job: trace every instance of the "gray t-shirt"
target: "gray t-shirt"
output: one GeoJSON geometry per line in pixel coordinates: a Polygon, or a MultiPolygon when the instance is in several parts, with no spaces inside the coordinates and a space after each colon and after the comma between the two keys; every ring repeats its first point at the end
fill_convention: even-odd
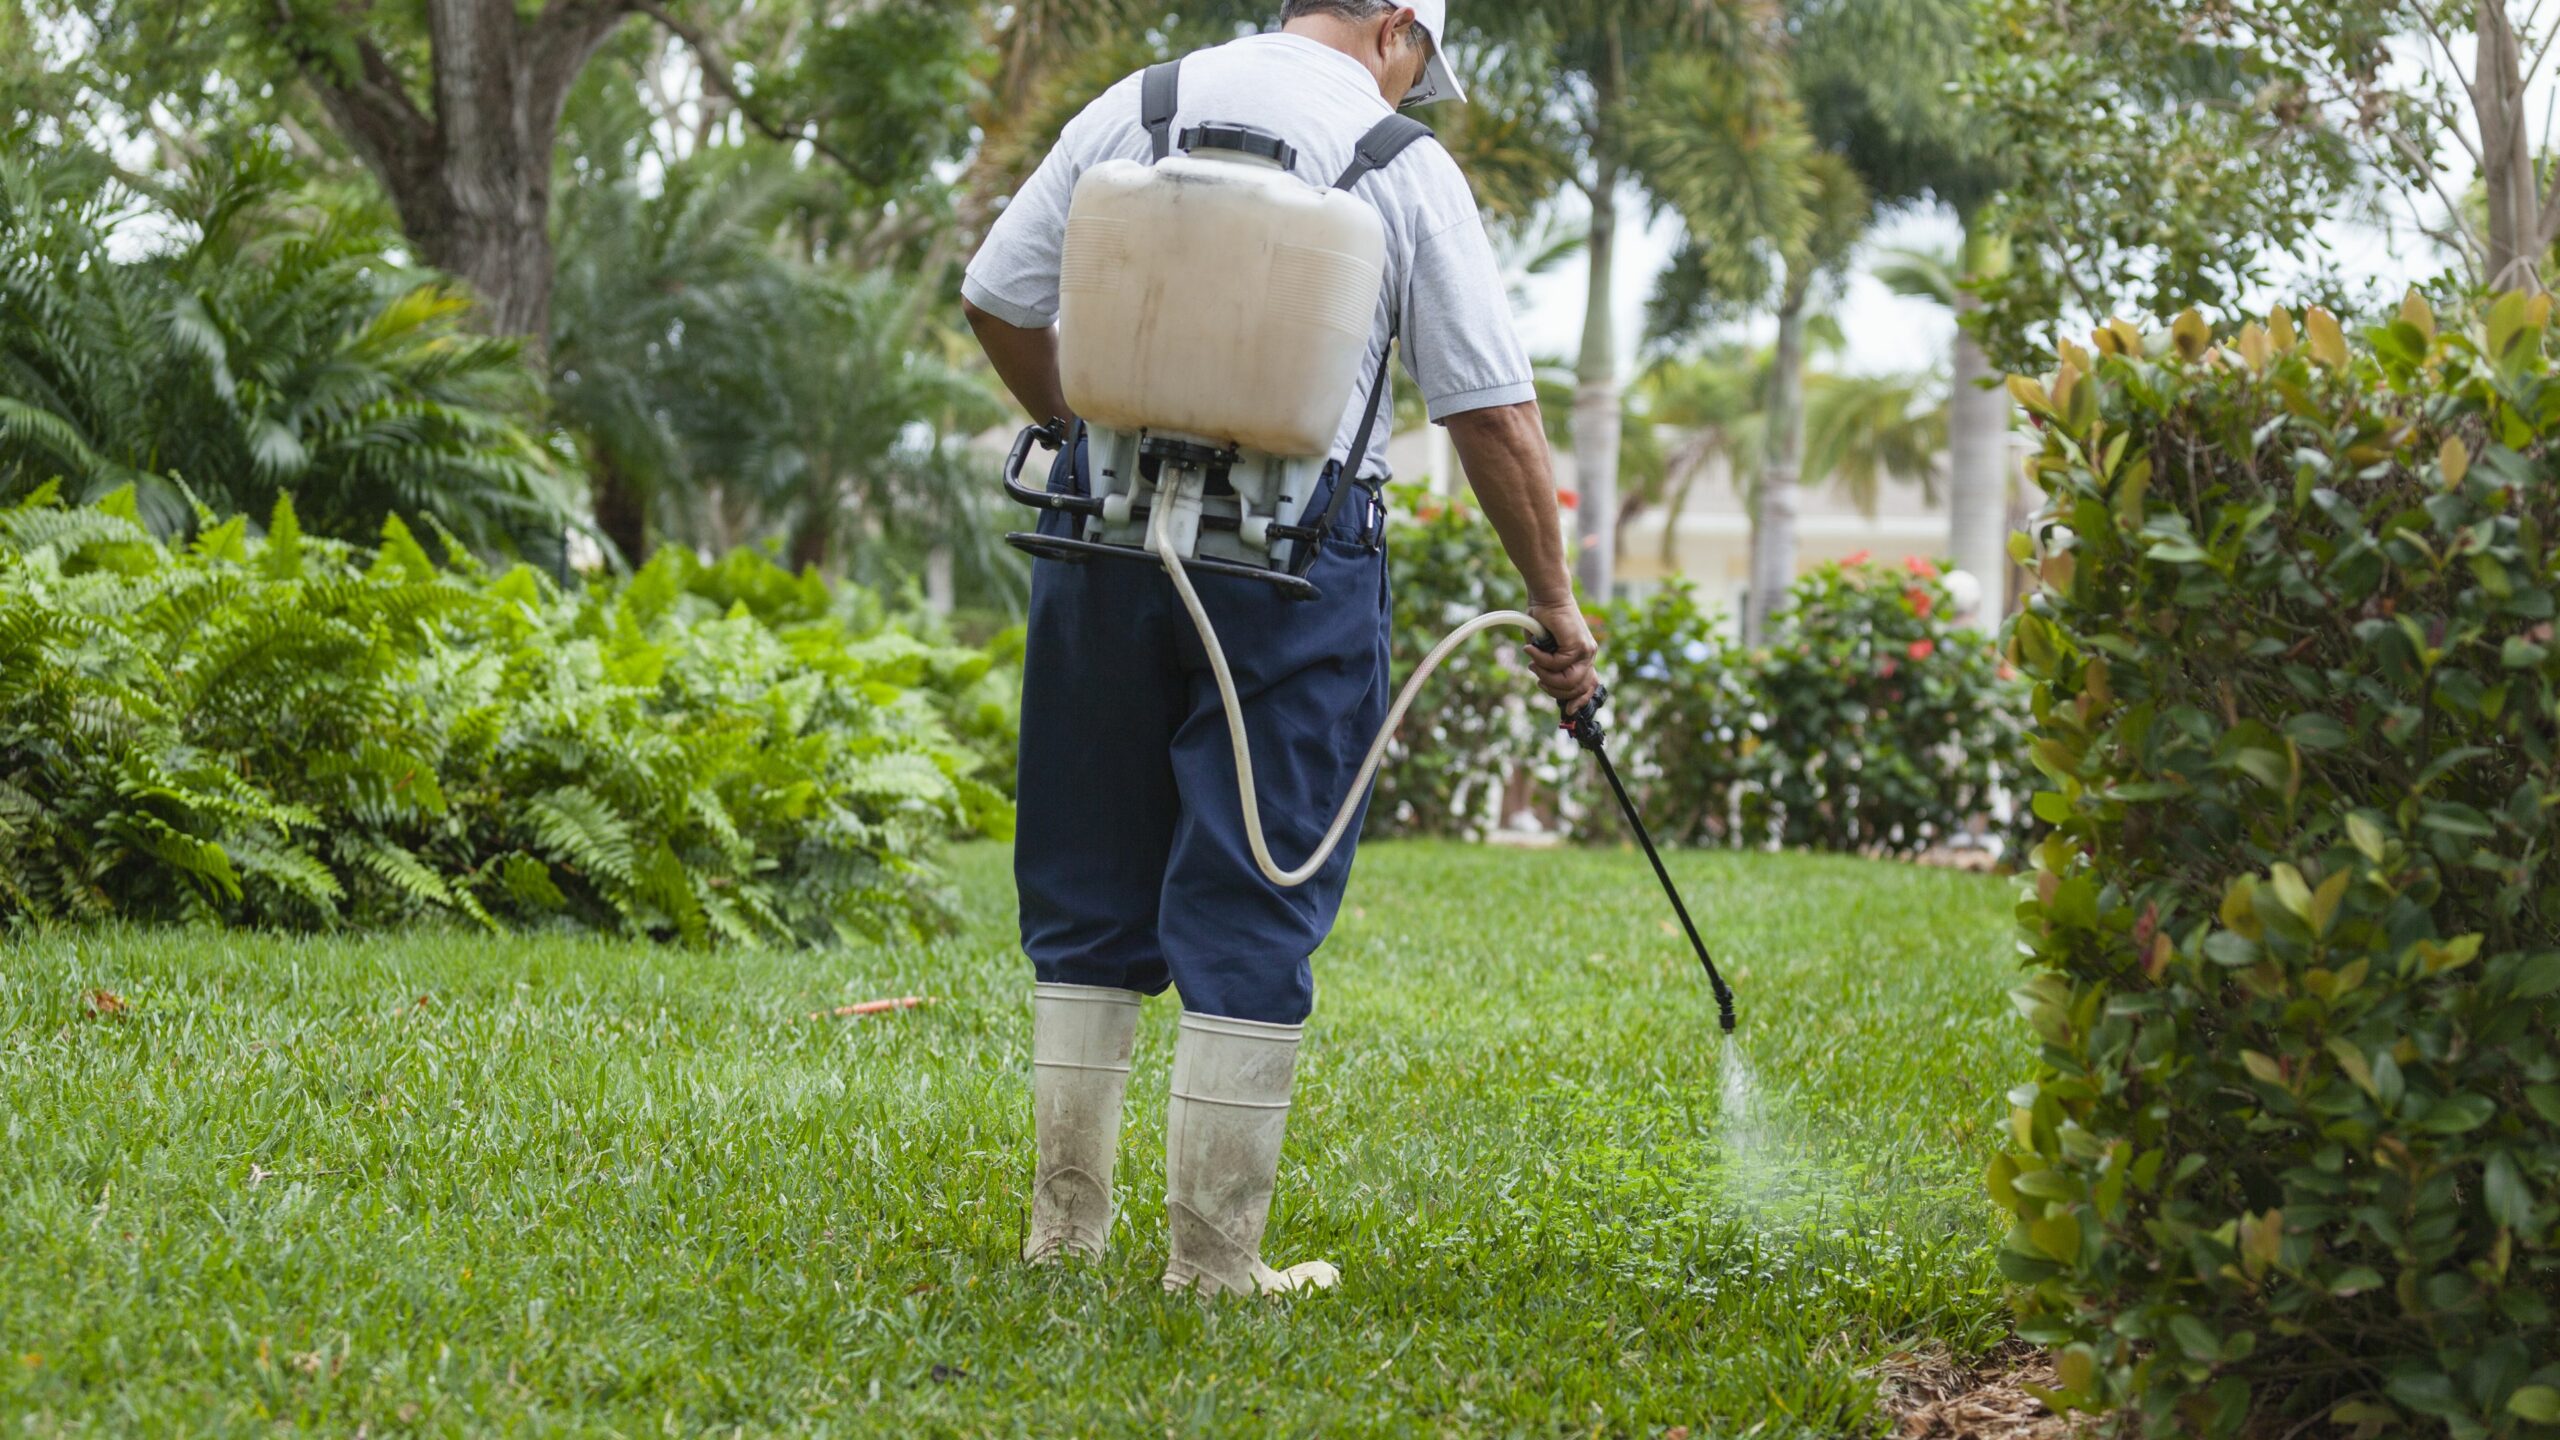
{"type": "MultiPolygon", "coordinates": [[[[1387,236],[1387,274],[1359,391],[1336,436],[1333,458],[1345,458],[1363,417],[1380,357],[1399,321],[1404,365],[1423,392],[1432,420],[1535,399],[1534,376],[1509,312],[1505,286],[1468,183],[1453,158],[1437,143],[1423,143],[1360,182],[1354,193],[1379,208],[1387,236]]],[[[1350,167],[1358,141],[1391,112],[1370,73],[1350,56],[1302,37],[1272,32],[1198,52],[1184,60],[1175,131],[1213,121],[1254,126],[1280,135],[1298,150],[1297,175],[1315,185],[1329,186],[1350,167]]],[[[971,303],[1014,326],[1038,330],[1056,323],[1064,231],[1075,186],[1087,169],[1110,159],[1151,160],[1152,146],[1141,120],[1142,73],[1122,80],[1068,124],[1057,146],[1002,213],[967,271],[962,292],[971,303]]],[[[1391,419],[1381,418],[1363,475],[1385,477],[1391,419]]]]}

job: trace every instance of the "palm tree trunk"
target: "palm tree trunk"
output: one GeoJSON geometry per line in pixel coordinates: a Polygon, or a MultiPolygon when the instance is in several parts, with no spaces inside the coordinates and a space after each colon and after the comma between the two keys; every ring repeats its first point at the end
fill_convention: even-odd
{"type": "MultiPolygon", "coordinates": [[[[1976,336],[1962,324],[1982,303],[1968,288],[1955,298],[1959,327],[1954,345],[1953,386],[1949,417],[1950,469],[1950,525],[1947,555],[1956,567],[1970,574],[1983,585],[1982,622],[1989,624],[2005,613],[2009,562],[2008,551],[2010,483],[2008,444],[2013,405],[1976,336]]],[[[1996,273],[2006,262],[1996,237],[1986,231],[1979,216],[1966,214],[1964,253],[1967,284],[1996,273]]]]}
{"type": "Polygon", "coordinates": [[[1766,638],[1771,618],[1781,610],[1794,579],[1797,557],[1800,471],[1804,442],[1804,381],[1808,286],[1791,278],[1780,313],[1768,402],[1768,440],[1753,524],[1750,586],[1746,601],[1744,643],[1756,646],[1766,638]]]}
{"type": "Polygon", "coordinates": [[[592,499],[598,531],[619,551],[621,559],[636,571],[648,559],[647,510],[645,499],[615,464],[610,454],[599,447],[592,459],[592,499]]]}
{"type": "Polygon", "coordinates": [[[1612,597],[1615,575],[1617,499],[1622,417],[1614,311],[1614,261],[1620,176],[1615,111],[1624,82],[1622,50],[1612,21],[1608,57],[1594,72],[1594,178],[1590,189],[1589,282],[1572,428],[1579,495],[1576,576],[1589,600],[1604,603],[1612,597]]]}
{"type": "Polygon", "coordinates": [[[821,503],[823,488],[813,478],[810,488],[810,497],[794,530],[789,550],[790,566],[796,572],[814,570],[828,574],[831,559],[834,516],[830,505],[821,503]]]}

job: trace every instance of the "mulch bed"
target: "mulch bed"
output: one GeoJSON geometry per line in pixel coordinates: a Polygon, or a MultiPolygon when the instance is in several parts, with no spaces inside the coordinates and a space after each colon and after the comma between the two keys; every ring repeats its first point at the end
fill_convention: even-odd
{"type": "Polygon", "coordinates": [[[1878,1371],[1886,1406],[1896,1422],[1895,1435],[1910,1440],[2076,1440],[2096,1432],[2091,1425],[2055,1415],[2023,1387],[2030,1384],[2050,1389],[2059,1383],[2048,1356],[2031,1346],[2014,1340],[1972,1364],[1958,1363],[1942,1346],[1902,1352],[1888,1358],[1878,1371]]]}

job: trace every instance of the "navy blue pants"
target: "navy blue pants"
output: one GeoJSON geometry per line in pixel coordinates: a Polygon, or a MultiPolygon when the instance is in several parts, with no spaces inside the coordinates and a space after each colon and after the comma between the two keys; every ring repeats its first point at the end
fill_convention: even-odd
{"type": "MultiPolygon", "coordinates": [[[[1016,862],[1023,944],[1041,981],[1160,993],[1172,985],[1189,1011],[1271,1024],[1303,1023],[1313,1006],[1312,955],[1331,931],[1349,875],[1359,826],[1314,879],[1295,891],[1272,886],[1254,864],[1243,826],[1226,715],[1197,631],[1168,577],[1150,560],[1097,559],[1083,564],[1035,561],[1022,720],[1016,862]]],[[[1224,647],[1246,715],[1267,842],[1283,868],[1304,863],[1347,793],[1390,704],[1388,579],[1373,500],[1351,495],[1310,575],[1323,598],[1292,603],[1270,584],[1201,574],[1194,581],[1224,647]]],[[[1053,492],[1086,493],[1082,441],[1061,455],[1049,484],[1053,492]]],[[[1043,530],[1069,534],[1066,517],[1051,514],[1043,530]]]]}

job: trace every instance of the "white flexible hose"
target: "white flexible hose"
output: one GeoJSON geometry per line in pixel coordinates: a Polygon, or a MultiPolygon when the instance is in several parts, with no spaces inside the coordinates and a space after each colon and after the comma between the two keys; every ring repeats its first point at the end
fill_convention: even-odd
{"type": "Polygon", "coordinates": [[[1318,873],[1338,847],[1382,763],[1393,738],[1424,683],[1455,649],[1472,637],[1493,627],[1512,626],[1543,637],[1546,627],[1526,613],[1508,610],[1485,613],[1457,628],[1424,658],[1398,695],[1355,781],[1314,854],[1297,870],[1282,870],[1270,853],[1261,821],[1245,720],[1226,657],[1173,540],[1168,519],[1175,507],[1167,493],[1160,492],[1149,522],[1149,544],[1164,565],[1191,616],[1209,659],[1229,725],[1246,835],[1257,866],[1274,885],[1293,889],[1304,885],[1318,873]]]}

